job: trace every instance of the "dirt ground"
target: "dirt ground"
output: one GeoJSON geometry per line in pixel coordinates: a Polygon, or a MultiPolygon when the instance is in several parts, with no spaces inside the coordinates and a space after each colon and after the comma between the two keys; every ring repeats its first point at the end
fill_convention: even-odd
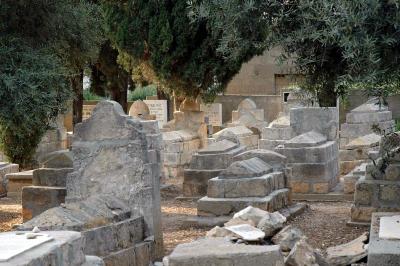
{"type": "MultiPolygon", "coordinates": [[[[364,232],[368,231],[368,227],[350,227],[345,224],[349,220],[350,203],[338,202],[320,202],[316,203],[309,203],[309,208],[302,214],[288,222],[301,229],[309,239],[309,243],[315,248],[324,250],[328,247],[337,245],[351,241],[359,236],[364,232]]],[[[184,222],[186,218],[196,215],[196,202],[174,200],[176,197],[181,195],[181,189],[178,181],[169,181],[169,186],[162,190],[162,212],[165,254],[168,255],[178,244],[192,241],[200,237],[203,237],[210,228],[198,228],[185,225],[184,222]]],[[[5,198],[0,198],[0,232],[12,230],[12,225],[22,223],[21,210],[21,206],[19,201],[15,199],[5,198]]]]}
{"type": "Polygon", "coordinates": [[[9,198],[0,198],[0,232],[8,231],[12,230],[12,226],[16,224],[21,224],[22,222],[22,218],[21,214],[22,208],[20,202],[20,200],[9,198]]]}

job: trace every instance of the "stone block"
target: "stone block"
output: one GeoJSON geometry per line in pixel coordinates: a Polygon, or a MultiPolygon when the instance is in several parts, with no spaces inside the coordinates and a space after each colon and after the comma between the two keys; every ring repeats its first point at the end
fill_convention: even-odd
{"type": "Polygon", "coordinates": [[[262,160],[258,158],[252,158],[247,160],[241,161],[237,161],[233,163],[227,168],[220,172],[219,177],[221,178],[228,179],[243,178],[247,178],[258,177],[272,172],[273,168],[262,160]]]}
{"type": "Polygon", "coordinates": [[[382,266],[391,266],[398,265],[400,260],[400,240],[396,239],[385,239],[379,238],[380,222],[380,218],[385,217],[399,215],[399,213],[385,213],[380,212],[372,214],[372,218],[370,232],[370,239],[368,249],[368,266],[373,266],[377,265],[382,266]]]}
{"type": "Polygon", "coordinates": [[[64,187],[66,186],[66,182],[67,174],[72,172],[74,168],[38,168],[40,169],[35,169],[33,172],[32,184],[35,186],[49,186],[64,187]]]}
{"type": "Polygon", "coordinates": [[[218,176],[222,169],[212,170],[184,169],[183,193],[184,197],[194,197],[203,196],[207,194],[208,182],[211,179],[218,176]]]}
{"type": "Polygon", "coordinates": [[[17,164],[13,164],[2,162],[0,162],[0,197],[5,196],[6,196],[7,192],[7,185],[8,181],[6,177],[5,176],[10,173],[15,173],[19,171],[19,165],[17,164]]]}
{"type": "Polygon", "coordinates": [[[346,122],[349,123],[356,124],[361,123],[377,123],[392,120],[392,112],[390,111],[376,111],[374,112],[351,112],[346,115],[346,122]]]}
{"type": "Polygon", "coordinates": [[[281,154],[270,150],[258,149],[254,149],[256,150],[252,150],[246,151],[237,155],[233,157],[233,161],[240,161],[247,160],[253,158],[258,158],[262,160],[270,165],[275,169],[273,170],[281,170],[284,168],[287,161],[287,158],[281,154]]]}
{"type": "Polygon", "coordinates": [[[327,142],[327,137],[318,132],[314,131],[311,131],[304,133],[293,138],[289,140],[285,143],[285,147],[290,148],[298,148],[313,147],[321,145],[327,142]]]}
{"type": "Polygon", "coordinates": [[[307,193],[311,191],[311,188],[309,183],[302,182],[296,181],[290,181],[290,186],[293,193],[307,193]]]}
{"type": "Polygon", "coordinates": [[[244,151],[245,151],[246,147],[245,146],[241,146],[239,147],[234,149],[230,151],[218,154],[194,154],[190,163],[190,168],[193,169],[223,169],[228,167],[232,162],[232,158],[236,155],[244,151]]]}
{"type": "MultiPolygon", "coordinates": [[[[84,265],[86,259],[82,247],[81,233],[69,231],[46,231],[45,233],[53,238],[55,240],[46,242],[40,245],[27,250],[13,257],[6,261],[1,261],[0,266],[15,266],[13,265],[30,266],[42,265],[55,266],[84,265]]],[[[16,232],[8,232],[7,233],[3,233],[0,235],[15,235],[16,232]]],[[[5,251],[2,246],[2,251],[5,251]]]]}
{"type": "Polygon", "coordinates": [[[273,192],[269,195],[265,197],[253,197],[231,198],[215,198],[205,197],[201,198],[198,202],[198,215],[203,216],[220,216],[229,215],[233,213],[237,212],[249,206],[251,206],[272,212],[288,205],[289,201],[289,189],[281,189],[273,192]]]}
{"type": "Polygon", "coordinates": [[[22,211],[23,221],[25,222],[29,220],[47,210],[51,208],[56,207],[65,202],[66,189],[62,187],[53,187],[33,186],[29,186],[22,189],[22,211]]]}
{"type": "Polygon", "coordinates": [[[272,140],[260,139],[259,142],[259,149],[272,150],[274,150],[277,146],[282,145],[286,143],[286,140],[272,140]]]}
{"type": "Polygon", "coordinates": [[[72,168],[73,166],[73,162],[72,153],[68,150],[57,150],[59,151],[55,151],[48,154],[42,159],[40,163],[41,167],[46,168],[72,168]]]}
{"type": "Polygon", "coordinates": [[[229,198],[252,197],[262,197],[270,194],[272,191],[284,188],[285,184],[285,181],[283,173],[277,172],[270,174],[259,177],[240,179],[226,179],[214,178],[209,181],[208,185],[208,189],[207,196],[211,198],[229,198]]]}
{"type": "Polygon", "coordinates": [[[30,170],[29,171],[17,172],[4,175],[7,181],[7,195],[9,196],[13,196],[15,195],[19,197],[21,196],[22,189],[23,187],[32,185],[32,178],[33,172],[34,171],[30,170]]]}
{"type": "Polygon", "coordinates": [[[286,143],[283,147],[276,147],[274,151],[283,155],[287,158],[287,163],[323,163],[338,158],[338,148],[337,143],[333,141],[329,141],[318,146],[312,147],[288,147],[286,143]]]}
{"type": "Polygon", "coordinates": [[[340,161],[340,173],[341,175],[345,175],[349,173],[353,170],[358,166],[365,162],[365,160],[356,160],[352,161],[340,161]]]}
{"type": "Polygon", "coordinates": [[[290,124],[293,130],[295,136],[297,136],[310,131],[315,131],[320,133],[325,136],[329,140],[336,140],[338,137],[339,121],[338,112],[337,108],[333,107],[328,108],[312,107],[299,107],[290,109],[290,124]]]}
{"type": "Polygon", "coordinates": [[[332,160],[325,163],[289,163],[288,165],[291,169],[292,174],[291,176],[292,180],[296,181],[303,180],[308,180],[308,182],[328,181],[332,180],[336,180],[339,173],[339,168],[337,160],[332,160]]]}
{"type": "Polygon", "coordinates": [[[359,222],[363,223],[370,222],[372,213],[377,211],[377,208],[369,206],[358,206],[354,204],[351,207],[351,221],[354,222],[359,222]]]}
{"type": "Polygon", "coordinates": [[[288,140],[294,137],[292,129],[289,127],[280,127],[276,128],[272,127],[267,127],[262,130],[262,139],[271,140],[288,140]]]}
{"type": "Polygon", "coordinates": [[[376,188],[371,183],[367,182],[366,183],[362,177],[356,184],[356,187],[354,196],[354,200],[355,204],[364,205],[371,205],[373,201],[376,188]]]}
{"type": "Polygon", "coordinates": [[[197,266],[222,265],[227,266],[242,266],[255,265],[276,266],[284,264],[284,259],[278,245],[253,245],[235,244],[224,238],[204,238],[191,243],[183,244],[178,245],[172,253],[168,257],[164,258],[164,265],[173,266],[184,266],[188,265],[197,266]]]}

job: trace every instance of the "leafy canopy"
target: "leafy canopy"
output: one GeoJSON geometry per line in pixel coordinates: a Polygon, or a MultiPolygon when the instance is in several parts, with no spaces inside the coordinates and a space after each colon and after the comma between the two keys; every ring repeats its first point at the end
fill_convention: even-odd
{"type": "Polygon", "coordinates": [[[92,47],[94,35],[91,17],[95,11],[94,6],[83,1],[74,1],[62,0],[58,1],[42,0],[26,0],[22,1],[0,0],[0,145],[1,149],[11,161],[28,167],[31,162],[37,146],[45,132],[50,129],[57,116],[65,110],[66,104],[72,95],[69,83],[69,77],[75,74],[76,69],[87,61],[95,52],[92,47]]]}
{"type": "Polygon", "coordinates": [[[295,72],[305,74],[303,87],[312,91],[318,99],[322,106],[335,106],[337,96],[344,94],[352,88],[364,88],[371,94],[377,96],[384,96],[399,89],[400,17],[399,2],[374,0],[364,1],[338,0],[311,0],[307,1],[293,0],[274,0],[270,1],[240,0],[222,1],[200,0],[192,2],[192,10],[199,17],[204,17],[213,23],[218,30],[220,42],[218,49],[227,57],[236,58],[237,51],[240,51],[243,40],[259,42],[248,33],[260,28],[265,32],[264,47],[269,48],[276,46],[281,47],[283,54],[279,61],[288,61],[293,64],[295,72]],[[235,22],[246,18],[254,22],[248,25],[251,29],[247,32],[241,30],[235,22]]]}
{"type": "Polygon", "coordinates": [[[136,82],[146,80],[157,84],[165,90],[170,92],[174,91],[178,95],[195,97],[200,94],[205,98],[213,98],[217,93],[222,92],[225,86],[240,69],[242,63],[251,59],[254,55],[262,53],[264,49],[253,40],[264,40],[264,34],[262,30],[246,26],[249,20],[247,18],[237,21],[237,25],[241,25],[241,31],[252,30],[252,41],[241,42],[241,48],[233,59],[228,60],[219,50],[220,36],[207,19],[191,20],[192,13],[186,0],[170,1],[142,0],[121,0],[119,1],[104,1],[103,7],[106,23],[106,34],[120,51],[119,59],[128,71],[131,71],[136,82]]]}

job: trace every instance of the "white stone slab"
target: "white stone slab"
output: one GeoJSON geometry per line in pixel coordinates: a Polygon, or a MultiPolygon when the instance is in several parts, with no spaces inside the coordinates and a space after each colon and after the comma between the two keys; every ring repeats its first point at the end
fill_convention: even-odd
{"type": "Polygon", "coordinates": [[[380,218],[379,233],[379,238],[384,239],[400,240],[400,215],[395,215],[397,216],[390,216],[382,217],[380,218]]]}
{"type": "Polygon", "coordinates": [[[39,234],[36,238],[32,239],[27,239],[25,233],[16,235],[16,232],[8,232],[0,234],[0,262],[5,262],[18,255],[34,248],[42,244],[53,240],[53,237],[45,234],[39,234]]]}
{"type": "Polygon", "coordinates": [[[160,128],[162,128],[162,126],[168,122],[168,113],[167,100],[145,100],[142,102],[144,102],[148,105],[149,109],[151,115],[155,115],[158,122],[160,128]]]}
{"type": "Polygon", "coordinates": [[[262,239],[265,237],[265,233],[263,231],[248,224],[242,224],[238,225],[230,226],[224,228],[246,241],[257,241],[262,239]]]}
{"type": "Polygon", "coordinates": [[[222,126],[222,104],[220,103],[214,103],[210,104],[201,104],[199,109],[205,113],[206,120],[208,120],[208,124],[210,125],[217,126],[222,126]]]}

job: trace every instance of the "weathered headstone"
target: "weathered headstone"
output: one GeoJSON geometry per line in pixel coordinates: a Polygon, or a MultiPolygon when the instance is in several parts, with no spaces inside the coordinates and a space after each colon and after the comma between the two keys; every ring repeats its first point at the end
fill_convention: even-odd
{"type": "Polygon", "coordinates": [[[200,150],[193,155],[189,168],[184,170],[183,193],[184,197],[194,197],[205,196],[207,192],[208,180],[215,177],[224,169],[229,166],[234,156],[244,151],[245,147],[240,145],[227,139],[223,139],[209,145],[205,148],[200,150]]]}
{"type": "Polygon", "coordinates": [[[222,126],[222,104],[218,103],[214,103],[210,104],[201,104],[199,109],[205,113],[205,117],[208,118],[208,124],[214,126],[222,126]]]}
{"type": "MultiPolygon", "coordinates": [[[[102,256],[108,265],[121,265],[116,257],[130,259],[129,254],[140,254],[139,249],[145,252],[148,247],[150,251],[147,257],[160,258],[163,251],[161,224],[160,195],[161,159],[160,153],[162,141],[157,122],[134,119],[124,114],[122,108],[118,103],[111,101],[103,101],[97,105],[91,117],[80,124],[76,125],[72,149],[74,161],[73,166],[73,172],[67,176],[67,192],[66,203],[61,207],[50,209],[22,225],[19,229],[26,229],[35,225],[41,228],[63,230],[67,229],[72,230],[82,231],[86,240],[84,249],[86,254],[102,256]],[[147,248],[142,248],[137,245],[143,245],[147,248]]],[[[142,261],[137,263],[149,263],[142,261]]]]}
{"type": "Polygon", "coordinates": [[[224,137],[230,135],[235,135],[238,139],[241,145],[245,146],[249,150],[257,148],[258,144],[258,140],[259,136],[245,126],[241,125],[242,126],[228,127],[226,128],[214,134],[213,133],[213,138],[217,139],[221,137],[224,137]]]}
{"type": "Polygon", "coordinates": [[[241,125],[249,128],[259,135],[264,127],[265,127],[269,124],[264,119],[264,109],[258,109],[254,101],[246,97],[241,103],[240,102],[236,111],[232,111],[232,122],[228,126],[230,127],[239,126],[241,125]]]}
{"type": "Polygon", "coordinates": [[[256,207],[268,211],[274,211],[290,204],[289,190],[285,188],[287,183],[283,172],[274,172],[273,167],[256,156],[246,160],[234,162],[216,177],[209,180],[208,183],[207,196],[202,198],[198,202],[198,215],[203,216],[220,216],[229,215],[250,206],[256,207]]]}
{"type": "Polygon", "coordinates": [[[8,181],[6,177],[7,174],[12,173],[17,173],[19,170],[19,165],[17,164],[12,164],[4,162],[0,162],[0,197],[3,197],[7,195],[7,186],[8,181]]]}
{"type": "Polygon", "coordinates": [[[148,106],[150,114],[150,115],[154,115],[156,120],[157,120],[160,128],[162,128],[168,121],[168,109],[167,100],[144,100],[144,103],[148,106]]]}

